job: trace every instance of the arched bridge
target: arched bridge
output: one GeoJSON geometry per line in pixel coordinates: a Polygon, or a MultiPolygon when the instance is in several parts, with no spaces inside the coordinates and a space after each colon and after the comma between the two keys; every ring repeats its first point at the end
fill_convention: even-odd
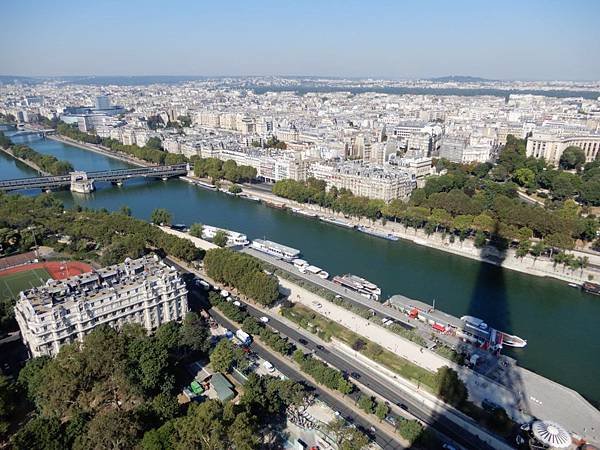
{"type": "Polygon", "coordinates": [[[138,178],[157,178],[166,179],[187,174],[190,166],[186,163],[173,165],[144,167],[145,168],[124,169],[86,172],[82,171],[72,172],[68,175],[56,176],[13,179],[0,181],[0,190],[6,191],[10,191],[30,189],[38,189],[47,190],[56,189],[69,186],[72,191],[79,192],[91,192],[94,188],[94,182],[101,181],[109,182],[120,184],[129,179],[138,178]]]}

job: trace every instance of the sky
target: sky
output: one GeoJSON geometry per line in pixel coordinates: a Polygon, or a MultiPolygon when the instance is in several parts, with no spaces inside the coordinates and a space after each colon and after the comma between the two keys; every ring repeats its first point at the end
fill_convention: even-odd
{"type": "Polygon", "coordinates": [[[3,2],[1,8],[3,19],[0,28],[0,74],[32,76],[59,75],[297,75],[398,78],[421,78],[452,75],[468,75],[496,79],[540,80],[600,80],[600,0],[504,0],[500,1],[484,0],[302,0],[144,0],[19,0],[3,2]]]}

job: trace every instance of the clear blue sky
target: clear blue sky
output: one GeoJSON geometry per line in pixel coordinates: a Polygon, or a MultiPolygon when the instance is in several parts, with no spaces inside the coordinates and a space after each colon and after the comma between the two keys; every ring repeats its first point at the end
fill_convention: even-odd
{"type": "Polygon", "coordinates": [[[346,0],[244,0],[240,1],[162,0],[10,0],[2,4],[2,24],[0,28],[0,74],[23,75],[269,75],[277,74],[296,75],[363,76],[398,78],[428,77],[455,74],[504,79],[600,79],[600,0],[520,0],[461,0],[362,1],[346,0]]]}

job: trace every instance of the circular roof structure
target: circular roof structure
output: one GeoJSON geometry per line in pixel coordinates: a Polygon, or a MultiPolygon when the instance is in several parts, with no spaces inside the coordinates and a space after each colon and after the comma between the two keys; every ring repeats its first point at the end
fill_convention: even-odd
{"type": "Polygon", "coordinates": [[[571,443],[571,435],[560,425],[550,421],[535,421],[532,426],[532,431],[536,439],[542,443],[554,448],[567,448],[571,443]]]}

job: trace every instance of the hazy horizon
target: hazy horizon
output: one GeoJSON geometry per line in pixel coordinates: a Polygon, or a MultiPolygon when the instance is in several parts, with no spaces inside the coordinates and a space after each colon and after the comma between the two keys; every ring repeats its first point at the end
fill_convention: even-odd
{"type": "Polygon", "coordinates": [[[566,3],[537,0],[526,2],[511,0],[497,4],[465,0],[455,2],[431,1],[407,4],[382,0],[366,3],[355,1],[304,2],[290,3],[271,0],[249,3],[237,0],[219,4],[174,0],[167,5],[155,0],[121,2],[110,0],[82,4],[73,0],[60,0],[50,3],[39,0],[24,0],[3,5],[5,21],[0,31],[1,71],[9,76],[40,77],[78,76],[172,76],[209,77],[276,76],[392,79],[425,79],[456,75],[507,81],[595,81],[600,79],[600,29],[595,22],[600,15],[600,1],[579,0],[566,3]]]}

